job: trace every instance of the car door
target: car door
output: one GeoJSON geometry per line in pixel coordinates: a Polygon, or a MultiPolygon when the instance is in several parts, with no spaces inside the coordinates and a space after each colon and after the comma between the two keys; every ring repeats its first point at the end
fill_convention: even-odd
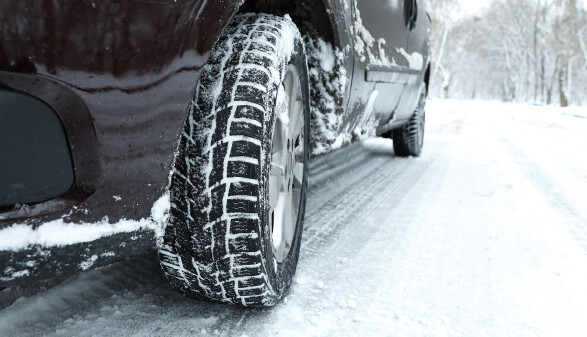
{"type": "Polygon", "coordinates": [[[345,119],[346,125],[342,131],[360,133],[378,127],[380,123],[385,123],[391,119],[401,96],[402,91],[408,79],[409,67],[408,59],[402,56],[408,45],[409,30],[407,26],[408,22],[407,12],[411,7],[411,3],[416,0],[351,0],[352,5],[353,23],[352,27],[353,39],[354,66],[349,104],[347,109],[349,116],[345,119]]]}
{"type": "Polygon", "coordinates": [[[428,32],[430,28],[431,21],[430,17],[426,11],[426,0],[413,0],[414,5],[413,10],[413,22],[410,27],[408,45],[405,51],[401,51],[402,57],[408,61],[407,82],[396,110],[396,119],[401,120],[409,119],[412,115],[415,106],[419,98],[421,88],[430,58],[430,51],[429,36],[428,32]]]}

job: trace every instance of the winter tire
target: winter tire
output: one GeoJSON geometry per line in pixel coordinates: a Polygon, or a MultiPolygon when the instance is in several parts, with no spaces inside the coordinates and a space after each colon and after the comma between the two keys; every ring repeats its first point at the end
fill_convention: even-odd
{"type": "Polygon", "coordinates": [[[417,157],[421,154],[424,142],[425,122],[425,107],[427,94],[425,86],[422,86],[420,97],[418,104],[413,115],[405,126],[393,131],[393,142],[395,154],[402,157],[412,156],[417,157]]]}
{"type": "Polygon", "coordinates": [[[306,58],[300,34],[289,17],[281,18],[268,15],[237,15],[227,27],[215,45],[202,74],[182,132],[170,180],[171,210],[163,241],[159,248],[160,263],[171,285],[190,297],[245,306],[268,306],[276,304],[289,287],[297,266],[305,207],[309,145],[309,94],[306,58]]]}

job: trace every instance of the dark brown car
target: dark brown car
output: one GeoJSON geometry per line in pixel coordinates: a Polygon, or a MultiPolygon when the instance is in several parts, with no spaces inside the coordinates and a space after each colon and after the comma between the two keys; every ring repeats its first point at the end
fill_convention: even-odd
{"type": "Polygon", "coordinates": [[[306,197],[308,161],[367,136],[393,137],[395,152],[399,156],[419,155],[422,148],[430,58],[428,34],[431,22],[425,11],[425,0],[184,0],[120,1],[30,0],[0,2],[0,288],[28,280],[62,276],[113,262],[157,245],[161,265],[172,286],[192,297],[247,306],[273,305],[281,298],[291,282],[297,264],[306,197]]]}

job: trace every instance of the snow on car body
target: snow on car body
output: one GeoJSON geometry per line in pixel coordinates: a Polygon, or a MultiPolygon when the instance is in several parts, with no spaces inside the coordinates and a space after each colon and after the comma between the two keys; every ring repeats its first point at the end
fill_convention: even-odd
{"type": "Polygon", "coordinates": [[[99,2],[57,1],[11,1],[0,4],[0,99],[3,121],[0,148],[0,252],[0,287],[31,279],[42,279],[104,265],[153,246],[157,240],[163,269],[174,286],[190,296],[245,305],[271,305],[281,298],[295,270],[304,210],[308,160],[370,135],[393,136],[398,155],[418,155],[422,148],[424,109],[430,62],[428,35],[429,21],[423,0],[368,1],[352,0],[297,1],[259,0],[120,2],[113,0],[99,2]],[[232,233],[230,228],[246,223],[245,232],[232,233]],[[251,265],[238,264],[246,259],[251,265]]]}

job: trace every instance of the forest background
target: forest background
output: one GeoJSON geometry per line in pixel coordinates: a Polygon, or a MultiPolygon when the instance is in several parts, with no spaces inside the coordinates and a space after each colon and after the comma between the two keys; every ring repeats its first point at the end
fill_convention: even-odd
{"type": "Polygon", "coordinates": [[[467,5],[457,0],[429,0],[429,12],[432,17],[432,45],[433,59],[431,95],[435,97],[474,99],[497,99],[508,102],[512,101],[564,106],[575,105],[587,105],[587,14],[585,0],[490,0],[471,12],[467,5]]]}

